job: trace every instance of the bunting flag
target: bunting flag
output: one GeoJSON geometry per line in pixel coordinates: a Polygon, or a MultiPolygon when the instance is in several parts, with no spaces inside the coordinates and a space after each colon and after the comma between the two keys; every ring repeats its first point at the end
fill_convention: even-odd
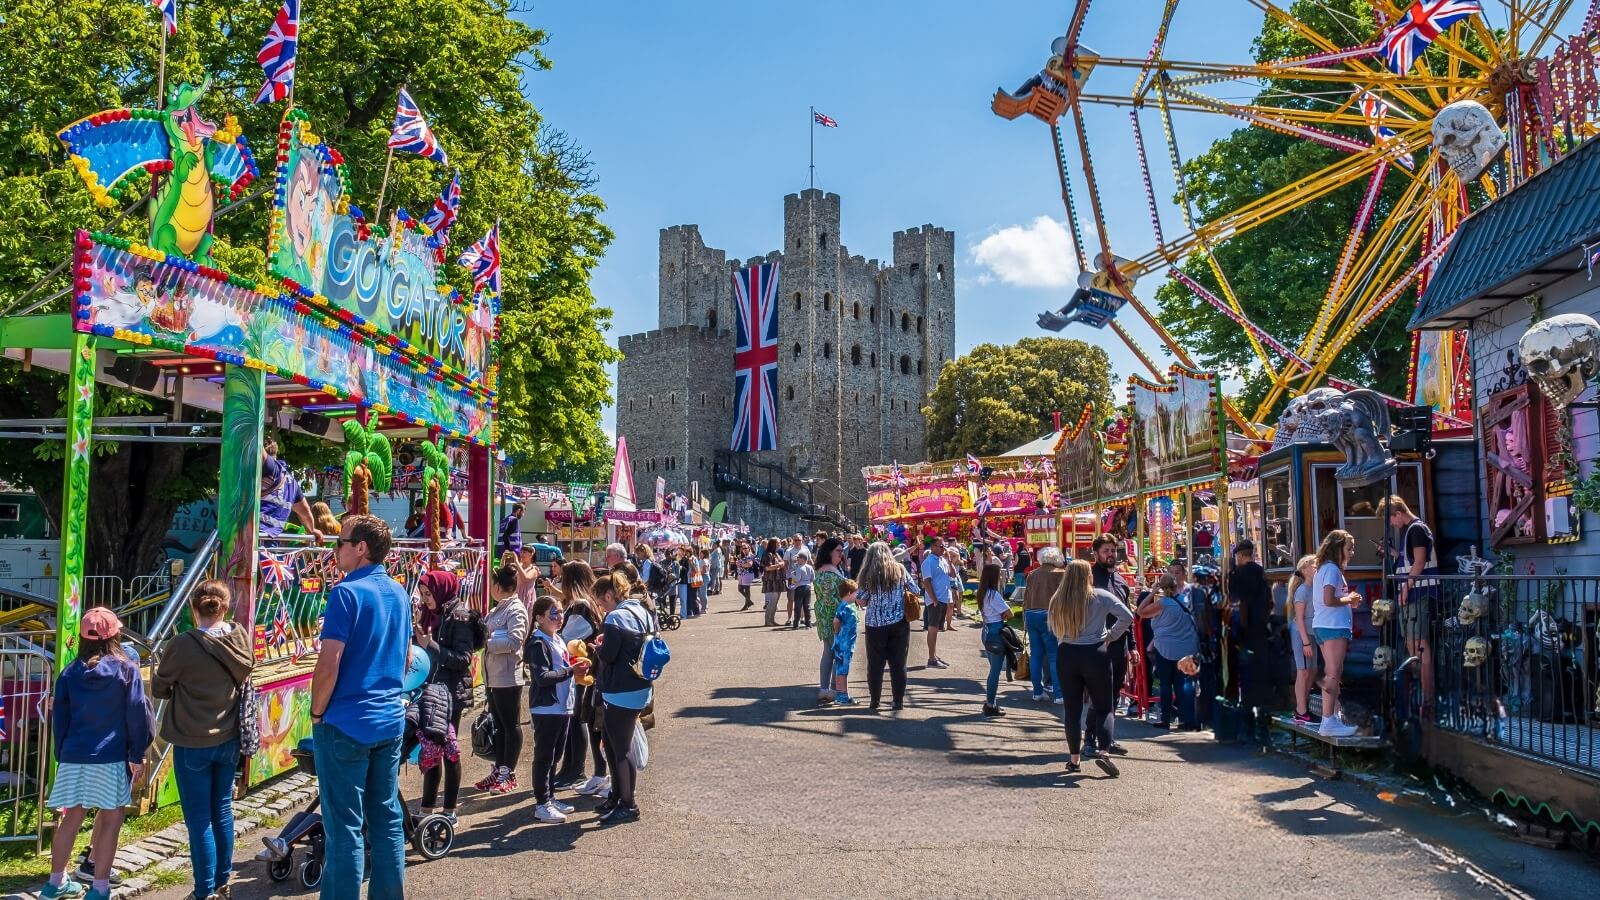
{"type": "Polygon", "coordinates": [[[261,574],[265,585],[277,587],[282,587],[290,583],[293,579],[293,569],[291,564],[283,558],[270,552],[263,552],[260,564],[261,574]]]}
{"type": "Polygon", "coordinates": [[[1390,69],[1398,74],[1405,74],[1413,68],[1417,60],[1431,43],[1456,23],[1482,11],[1478,0],[1414,0],[1404,15],[1385,31],[1380,44],[1384,56],[1390,69]]]}
{"type": "Polygon", "coordinates": [[[0,741],[9,740],[9,725],[6,706],[3,694],[0,694],[0,741]]]}
{"type": "MultiPolygon", "coordinates": [[[[422,114],[406,88],[401,88],[398,96],[396,114],[391,136],[387,145],[390,149],[422,156],[444,165],[448,164],[446,153],[436,139],[422,114]]],[[[286,2],[297,2],[297,0],[286,0],[286,2]]]]}
{"type": "Polygon", "coordinates": [[[499,295],[501,287],[500,276],[501,261],[498,237],[498,221],[481,240],[473,244],[464,251],[459,259],[459,263],[470,271],[473,279],[475,291],[480,292],[486,291],[499,295]]]}
{"type": "Polygon", "coordinates": [[[299,0],[285,0],[269,29],[257,58],[263,70],[266,79],[254,102],[260,104],[285,99],[290,95],[293,86],[298,39],[299,0]]]}
{"type": "Polygon", "coordinates": [[[286,602],[279,602],[274,618],[270,640],[272,647],[281,647],[289,640],[290,626],[286,602]]]}
{"type": "MultiPolygon", "coordinates": [[[[1360,95],[1360,105],[1363,115],[1367,118],[1369,130],[1380,140],[1390,140],[1398,138],[1397,132],[1382,123],[1384,119],[1394,108],[1370,91],[1362,91],[1360,95]]],[[[1407,169],[1414,169],[1414,157],[1407,152],[1396,158],[1407,169]]]]}
{"type": "Polygon", "coordinates": [[[153,6],[160,11],[168,34],[175,34],[177,29],[177,0],[150,0],[153,6]]]}

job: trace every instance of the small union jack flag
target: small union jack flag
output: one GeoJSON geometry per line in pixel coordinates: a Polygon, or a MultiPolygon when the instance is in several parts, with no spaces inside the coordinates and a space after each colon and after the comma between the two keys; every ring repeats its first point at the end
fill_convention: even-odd
{"type": "Polygon", "coordinates": [[[458,171],[453,176],[451,183],[435,201],[423,218],[423,224],[432,232],[437,241],[437,247],[444,247],[448,242],[446,233],[456,220],[461,194],[458,171]]]}
{"type": "Polygon", "coordinates": [[[980,487],[978,498],[973,511],[980,517],[986,516],[993,511],[993,507],[990,497],[989,491],[987,486],[980,487]]]}
{"type": "Polygon", "coordinates": [[[490,293],[499,294],[501,289],[500,275],[501,265],[500,245],[498,239],[498,221],[482,239],[468,247],[459,258],[459,263],[470,271],[473,279],[475,291],[482,292],[487,289],[490,293]]]}
{"type": "Polygon", "coordinates": [[[982,467],[981,461],[976,457],[970,453],[966,455],[966,464],[970,472],[974,474],[979,473],[982,467]]]}
{"type": "Polygon", "coordinates": [[[283,4],[269,29],[257,57],[267,79],[255,99],[256,104],[271,102],[287,98],[293,87],[298,38],[299,0],[284,0],[283,4]]]}
{"type": "Polygon", "coordinates": [[[1023,462],[1024,470],[1025,474],[1032,476],[1035,472],[1035,466],[1032,459],[1025,458],[1023,462]]]}
{"type": "Polygon", "coordinates": [[[9,725],[7,711],[4,696],[0,693],[0,740],[7,740],[9,737],[9,725]]]}
{"type": "Polygon", "coordinates": [[[908,481],[904,474],[900,465],[897,460],[893,462],[891,473],[891,480],[894,486],[898,488],[903,488],[907,486],[908,481]]]}
{"type": "Polygon", "coordinates": [[[1478,0],[1413,0],[1404,15],[1386,30],[1379,43],[1390,69],[1400,75],[1410,71],[1429,44],[1456,23],[1482,11],[1478,0]]]}
{"type": "MultiPolygon", "coordinates": [[[[1367,119],[1370,131],[1381,140],[1389,140],[1398,138],[1398,133],[1382,123],[1393,107],[1370,91],[1363,91],[1360,96],[1360,104],[1363,116],[1367,119]]],[[[1408,169],[1414,168],[1414,159],[1408,152],[1397,157],[1398,161],[1408,169]]]]}
{"type": "Polygon", "coordinates": [[[838,122],[825,114],[813,110],[813,115],[815,124],[822,125],[823,127],[838,128],[838,122]]]}
{"type": "Polygon", "coordinates": [[[441,164],[448,164],[446,153],[439,144],[416,104],[406,88],[401,88],[397,102],[396,114],[392,133],[387,145],[391,149],[423,156],[441,164]]]}
{"type": "Polygon", "coordinates": [[[1044,476],[1048,477],[1054,474],[1054,467],[1052,461],[1047,458],[1042,460],[1041,461],[1041,470],[1044,476]]]}
{"type": "Polygon", "coordinates": [[[161,12],[168,34],[175,34],[177,29],[177,0],[150,0],[151,4],[161,12]]]}
{"type": "Polygon", "coordinates": [[[293,567],[287,560],[270,552],[264,552],[260,564],[261,573],[265,584],[270,586],[281,587],[293,581],[293,567]]]}
{"type": "Polygon", "coordinates": [[[279,602],[274,618],[270,640],[272,647],[281,647],[288,641],[290,633],[290,624],[286,602],[279,602]]]}

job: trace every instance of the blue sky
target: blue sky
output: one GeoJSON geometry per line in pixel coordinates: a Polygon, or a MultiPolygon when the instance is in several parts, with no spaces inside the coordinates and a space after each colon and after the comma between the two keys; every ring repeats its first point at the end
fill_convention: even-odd
{"type": "MultiPolygon", "coordinates": [[[[836,118],[839,129],[816,129],[817,187],[843,195],[842,239],[852,253],[885,259],[895,230],[931,222],[957,232],[957,353],[984,341],[1007,342],[1037,334],[1037,312],[1064,304],[1076,275],[1047,128],[1031,117],[1007,122],[988,110],[996,86],[1014,87],[1040,68],[1071,13],[1071,2],[974,2],[970,0],[650,3],[591,0],[536,5],[523,16],[548,32],[553,69],[527,78],[527,90],[550,124],[569,133],[591,152],[616,239],[594,276],[595,294],[616,312],[612,337],[656,327],[657,230],[670,224],[697,223],[707,244],[744,259],[780,247],[782,196],[806,187],[809,106],[836,118]]],[[[1091,107],[1086,117],[1112,245],[1119,255],[1135,257],[1155,245],[1126,110],[1091,107]]],[[[1262,14],[1243,0],[1192,0],[1181,7],[1166,51],[1169,58],[1244,63],[1262,14]]],[[[1095,3],[1082,42],[1107,56],[1144,57],[1163,4],[1152,0],[1095,3]]],[[[1168,238],[1184,230],[1170,199],[1174,190],[1157,116],[1146,112],[1142,127],[1168,238]]],[[[1240,123],[1218,117],[1178,116],[1179,147],[1188,158],[1240,123]]],[[[1112,333],[1079,325],[1064,333],[1107,347],[1119,380],[1139,365],[1112,333]]],[[[1132,73],[1103,70],[1090,77],[1089,89],[1125,95],[1132,73]]],[[[1129,311],[1129,329],[1160,360],[1158,344],[1129,311]]],[[[1080,177],[1074,189],[1083,211],[1088,200],[1080,177]]],[[[1371,40],[1369,35],[1348,35],[1348,46],[1371,40]]],[[[1154,283],[1139,285],[1139,295],[1150,298],[1154,283]]]]}

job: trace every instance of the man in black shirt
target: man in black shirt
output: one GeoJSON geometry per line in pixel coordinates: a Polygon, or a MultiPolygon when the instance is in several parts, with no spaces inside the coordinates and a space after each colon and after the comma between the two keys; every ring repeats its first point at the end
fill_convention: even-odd
{"type": "Polygon", "coordinates": [[[850,539],[850,544],[847,556],[849,569],[847,576],[854,579],[859,577],[867,550],[866,542],[863,536],[859,534],[851,534],[850,539]]]}
{"type": "Polygon", "coordinates": [[[1233,566],[1227,578],[1227,594],[1230,605],[1239,610],[1243,635],[1241,659],[1241,696],[1243,711],[1248,715],[1252,707],[1259,708],[1255,734],[1258,740],[1267,739],[1266,720],[1269,715],[1275,681],[1275,670],[1270,638],[1270,619],[1272,612],[1272,594],[1262,566],[1255,561],[1255,545],[1246,538],[1233,546],[1233,566]]]}

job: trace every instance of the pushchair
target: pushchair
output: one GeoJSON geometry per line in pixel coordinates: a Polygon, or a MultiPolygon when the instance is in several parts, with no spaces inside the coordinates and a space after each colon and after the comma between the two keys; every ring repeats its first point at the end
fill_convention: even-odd
{"type": "MultiPolygon", "coordinates": [[[[262,839],[267,848],[256,855],[268,864],[268,875],[275,882],[287,881],[296,869],[294,850],[297,845],[305,848],[304,858],[298,865],[299,883],[307,889],[318,887],[323,875],[326,859],[326,841],[317,797],[306,809],[295,814],[276,836],[262,839]]],[[[412,812],[401,793],[398,798],[403,812],[404,835],[418,854],[430,862],[449,854],[455,839],[455,826],[447,816],[437,812],[424,816],[412,812]]],[[[306,738],[291,752],[299,771],[316,776],[312,738],[306,738]]]]}
{"type": "Polygon", "coordinates": [[[652,596],[652,600],[657,616],[660,629],[667,631],[675,631],[681,626],[682,618],[678,610],[679,606],[677,589],[680,582],[674,576],[669,576],[664,587],[652,596]]]}

